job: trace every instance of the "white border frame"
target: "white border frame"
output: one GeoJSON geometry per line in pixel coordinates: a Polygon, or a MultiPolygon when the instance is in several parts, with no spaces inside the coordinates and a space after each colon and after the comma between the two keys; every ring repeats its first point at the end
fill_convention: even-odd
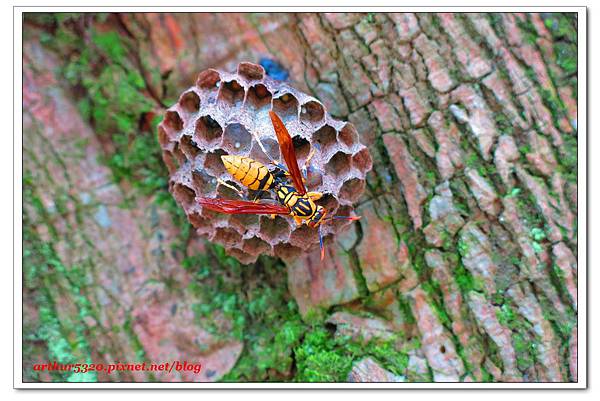
{"type": "Polygon", "coordinates": [[[163,389],[583,389],[587,388],[587,299],[587,223],[587,96],[587,7],[540,7],[536,6],[472,7],[453,7],[449,6],[435,7],[300,7],[296,6],[280,7],[194,7],[153,6],[149,7],[115,6],[97,7],[93,6],[41,7],[18,6],[13,8],[14,61],[13,68],[14,85],[13,90],[13,154],[14,160],[13,181],[13,229],[13,299],[14,305],[13,314],[13,387],[23,389],[124,389],[128,388],[163,389]],[[572,383],[357,383],[167,383],[114,383],[110,382],[90,383],[27,383],[22,380],[22,196],[22,13],[27,12],[165,12],[173,10],[177,12],[329,12],[363,11],[384,12],[576,12],[578,16],[578,194],[578,299],[585,302],[578,302],[578,382],[572,383]]]}

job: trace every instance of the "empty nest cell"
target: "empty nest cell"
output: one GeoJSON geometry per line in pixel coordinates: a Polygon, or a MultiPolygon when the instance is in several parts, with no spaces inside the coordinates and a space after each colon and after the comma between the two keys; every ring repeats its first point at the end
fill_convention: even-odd
{"type": "Polygon", "coordinates": [[[223,134],[223,130],[220,124],[214,119],[210,115],[206,115],[201,117],[197,120],[195,129],[195,133],[201,144],[202,145],[208,148],[218,145],[221,140],[223,134]]]}
{"type": "Polygon", "coordinates": [[[246,236],[249,231],[258,230],[259,224],[259,215],[239,214],[241,215],[231,215],[229,221],[232,226],[237,229],[237,230],[242,236],[246,236]]]}
{"type": "Polygon", "coordinates": [[[179,100],[180,107],[185,111],[189,113],[197,113],[199,110],[201,101],[199,95],[193,90],[189,90],[183,94],[179,100]]]}
{"type": "Polygon", "coordinates": [[[177,202],[187,207],[192,206],[195,200],[195,193],[193,189],[179,183],[174,183],[172,191],[174,196],[177,202]]]}
{"type": "Polygon", "coordinates": [[[324,107],[320,103],[316,101],[310,101],[305,103],[301,106],[300,117],[301,121],[303,121],[315,124],[319,123],[323,120],[325,113],[324,107]]]}
{"type": "Polygon", "coordinates": [[[274,253],[280,257],[285,260],[291,260],[297,258],[305,252],[301,249],[288,243],[281,243],[274,246],[274,253]]]}
{"type": "Polygon", "coordinates": [[[372,159],[369,152],[367,148],[363,148],[357,152],[352,156],[352,165],[357,169],[362,172],[366,173],[367,171],[371,170],[372,166],[372,159]]]}
{"type": "Polygon", "coordinates": [[[310,248],[319,241],[318,235],[318,231],[305,225],[304,225],[297,228],[291,233],[289,243],[294,246],[298,247],[304,250],[308,250],[310,248]]]}
{"type": "Polygon", "coordinates": [[[280,156],[280,151],[279,146],[276,140],[272,138],[262,138],[261,141],[263,145],[264,149],[268,154],[267,156],[257,142],[253,143],[251,151],[249,157],[262,163],[266,165],[270,162],[269,155],[272,160],[279,160],[280,156]]]}
{"type": "Polygon", "coordinates": [[[284,93],[278,97],[273,100],[273,110],[277,113],[284,123],[288,120],[292,118],[296,118],[298,115],[299,102],[295,96],[289,93],[284,93]]]}
{"type": "Polygon", "coordinates": [[[226,126],[223,137],[222,146],[224,148],[231,154],[247,154],[250,150],[252,142],[252,136],[243,124],[237,123],[233,123],[226,126]]]}
{"type": "Polygon", "coordinates": [[[238,65],[237,74],[249,81],[256,80],[261,80],[264,78],[265,72],[264,68],[261,66],[253,63],[247,62],[242,62],[238,65]]]}
{"type": "Polygon", "coordinates": [[[270,107],[271,102],[272,98],[272,94],[264,84],[257,84],[249,88],[248,93],[246,99],[246,106],[255,110],[259,110],[261,109],[270,107]]]}
{"type": "Polygon", "coordinates": [[[165,125],[173,131],[178,132],[182,130],[183,128],[183,120],[182,120],[180,115],[179,114],[176,110],[170,110],[166,112],[164,120],[165,125]]]}
{"type": "Polygon", "coordinates": [[[339,151],[333,155],[330,160],[326,163],[325,168],[325,172],[330,175],[336,178],[342,177],[348,174],[351,168],[351,157],[349,154],[339,151]]]}
{"type": "Polygon", "coordinates": [[[221,244],[227,247],[232,247],[236,246],[241,243],[242,237],[237,231],[232,228],[226,227],[217,227],[212,240],[221,244]]]}
{"type": "Polygon", "coordinates": [[[353,147],[358,141],[358,134],[353,124],[347,122],[338,134],[338,140],[349,148],[353,147]]]}
{"type": "Polygon", "coordinates": [[[318,145],[322,155],[327,155],[337,144],[337,134],[335,129],[329,125],[326,124],[318,130],[312,135],[313,144],[318,145]]]}
{"type": "Polygon", "coordinates": [[[290,223],[284,218],[280,216],[276,216],[272,219],[267,216],[260,216],[260,226],[258,236],[265,241],[273,245],[273,244],[287,240],[291,231],[290,223]]]}
{"type": "Polygon", "coordinates": [[[302,165],[304,161],[308,156],[310,152],[311,148],[309,141],[299,136],[292,137],[292,139],[296,155],[299,165],[302,165]]]}
{"type": "Polygon", "coordinates": [[[195,85],[201,89],[207,90],[211,90],[219,87],[219,82],[220,84],[221,78],[219,72],[213,69],[209,69],[200,73],[198,77],[195,85]]]}
{"type": "Polygon", "coordinates": [[[365,181],[355,177],[345,181],[342,185],[340,189],[339,194],[340,199],[344,200],[351,203],[357,201],[360,196],[365,188],[365,181]]]}
{"type": "Polygon", "coordinates": [[[247,253],[253,256],[257,256],[264,253],[268,253],[271,249],[271,246],[266,242],[257,237],[246,239],[243,241],[242,250],[247,253]]]}
{"type": "Polygon", "coordinates": [[[216,178],[220,178],[225,176],[226,169],[222,161],[221,156],[227,155],[227,153],[220,149],[215,150],[215,151],[207,153],[203,166],[206,172],[212,176],[216,178]]]}
{"type": "Polygon", "coordinates": [[[196,192],[196,193],[205,195],[213,192],[216,188],[214,181],[217,181],[205,172],[199,169],[194,169],[192,172],[192,184],[196,192]]]}
{"type": "Polygon", "coordinates": [[[201,151],[196,143],[190,135],[183,135],[180,141],[180,145],[181,149],[188,159],[191,160],[195,159],[201,152],[201,151]]]}
{"type": "Polygon", "coordinates": [[[245,94],[244,88],[237,80],[231,80],[233,81],[225,82],[221,85],[218,96],[218,101],[222,102],[227,105],[231,107],[235,107],[240,106],[243,102],[245,94]]]}

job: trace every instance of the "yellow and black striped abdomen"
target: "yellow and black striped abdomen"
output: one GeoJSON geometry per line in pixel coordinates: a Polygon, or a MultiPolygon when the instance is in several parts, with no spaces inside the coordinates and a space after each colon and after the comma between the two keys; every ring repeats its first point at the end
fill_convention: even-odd
{"type": "Polygon", "coordinates": [[[234,156],[229,155],[225,156],[220,156],[228,172],[238,181],[243,185],[252,190],[266,190],[270,189],[274,181],[274,177],[265,165],[259,162],[244,156],[234,156]]]}

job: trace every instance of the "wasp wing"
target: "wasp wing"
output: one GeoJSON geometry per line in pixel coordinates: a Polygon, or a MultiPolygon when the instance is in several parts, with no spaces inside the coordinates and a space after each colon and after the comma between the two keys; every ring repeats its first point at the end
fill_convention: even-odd
{"type": "Polygon", "coordinates": [[[282,121],[276,113],[272,111],[268,111],[277,137],[281,152],[284,158],[296,190],[300,195],[304,195],[307,193],[298,164],[292,139],[290,135],[282,121]]]}
{"type": "Polygon", "coordinates": [[[290,211],[288,207],[276,204],[270,204],[258,203],[250,201],[234,200],[222,198],[199,198],[199,203],[202,207],[215,212],[230,214],[270,214],[289,215],[290,211]]]}

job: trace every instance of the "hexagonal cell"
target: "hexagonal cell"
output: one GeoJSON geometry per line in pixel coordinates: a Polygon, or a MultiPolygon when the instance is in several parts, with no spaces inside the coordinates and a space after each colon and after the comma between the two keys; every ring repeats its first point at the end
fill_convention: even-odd
{"type": "Polygon", "coordinates": [[[259,219],[259,224],[260,226],[258,236],[265,241],[272,244],[286,240],[289,236],[291,228],[287,220],[280,216],[277,216],[273,219],[267,216],[262,215],[259,219]]]}
{"type": "Polygon", "coordinates": [[[233,81],[225,82],[221,85],[217,99],[227,105],[231,107],[235,107],[240,106],[243,102],[245,94],[244,88],[237,80],[231,80],[233,81]]]}
{"type": "Polygon", "coordinates": [[[305,182],[306,187],[310,190],[317,188],[321,186],[323,182],[323,178],[321,172],[315,168],[310,167],[308,172],[308,176],[306,179],[306,184],[305,182]]]}
{"type": "Polygon", "coordinates": [[[175,183],[173,186],[173,194],[176,200],[182,205],[186,207],[190,206],[194,203],[196,195],[193,189],[179,183],[175,183]]]}
{"type": "Polygon", "coordinates": [[[253,230],[257,230],[259,225],[259,215],[238,214],[240,215],[232,215],[229,221],[232,226],[238,230],[242,235],[246,235],[248,231],[253,230]]]}
{"type": "Polygon", "coordinates": [[[323,105],[317,101],[313,100],[305,103],[301,106],[300,111],[300,120],[306,122],[314,124],[321,122],[323,120],[325,113],[323,105]]]}
{"type": "Polygon", "coordinates": [[[322,198],[315,202],[319,205],[324,207],[330,215],[331,215],[336,212],[339,206],[339,203],[333,195],[329,193],[325,193],[322,198]]]}
{"type": "Polygon", "coordinates": [[[309,141],[299,136],[292,137],[292,139],[297,159],[300,167],[302,166],[302,162],[307,158],[311,148],[309,141]]]}
{"type": "MultiPolygon", "coordinates": [[[[240,195],[235,191],[229,187],[226,186],[219,183],[217,183],[216,191],[217,197],[222,198],[238,200],[240,199],[240,195]]],[[[225,180],[230,186],[236,187],[240,189],[245,192],[245,188],[233,180],[229,179],[225,180]]]]}
{"type": "Polygon", "coordinates": [[[165,150],[164,152],[163,150],[162,156],[164,163],[165,163],[170,174],[173,174],[177,169],[179,164],[177,160],[170,151],[165,150]]]}
{"type": "Polygon", "coordinates": [[[266,242],[257,237],[246,239],[243,241],[242,250],[247,253],[253,256],[257,256],[263,254],[267,254],[271,250],[271,246],[266,242]]]}
{"type": "Polygon", "coordinates": [[[353,178],[344,182],[341,187],[339,193],[339,197],[344,200],[351,203],[355,202],[362,194],[365,188],[365,181],[358,178],[353,178]]]}
{"type": "Polygon", "coordinates": [[[206,171],[213,176],[219,178],[226,175],[227,171],[220,156],[227,155],[227,153],[220,149],[218,149],[213,152],[207,153],[203,166],[206,171]]]}
{"type": "Polygon", "coordinates": [[[270,107],[271,102],[272,98],[272,94],[264,84],[259,83],[249,88],[247,96],[245,105],[256,110],[270,107]]]}
{"type": "Polygon", "coordinates": [[[231,154],[247,154],[251,147],[252,141],[252,136],[248,130],[240,123],[234,123],[226,126],[225,131],[223,136],[222,147],[226,149],[231,154]]]}
{"type": "Polygon", "coordinates": [[[209,90],[218,88],[221,78],[219,72],[213,69],[207,69],[199,74],[196,84],[201,89],[209,90]]]}
{"type": "Polygon", "coordinates": [[[214,235],[212,240],[224,245],[225,246],[237,246],[242,241],[242,236],[235,230],[231,228],[223,227],[219,227],[215,229],[214,235]]]}
{"type": "Polygon", "coordinates": [[[297,118],[298,115],[299,103],[296,97],[290,93],[283,93],[273,100],[273,106],[272,108],[284,122],[284,123],[288,120],[297,118]]]}
{"type": "MultiPolygon", "coordinates": [[[[262,138],[261,141],[266,151],[270,157],[274,160],[280,160],[280,151],[278,142],[272,138],[262,138]]],[[[249,157],[262,163],[266,165],[269,164],[270,160],[265,154],[262,149],[257,142],[253,142],[249,157]]]]}
{"type": "Polygon", "coordinates": [[[345,176],[349,172],[351,168],[351,157],[349,154],[339,151],[325,164],[325,172],[337,178],[345,176]]]}
{"type": "Polygon", "coordinates": [[[295,229],[292,233],[291,232],[289,243],[294,246],[298,247],[304,250],[307,250],[313,245],[319,241],[318,234],[318,229],[309,227],[307,225],[303,225],[295,229]]]}
{"type": "Polygon", "coordinates": [[[179,145],[177,144],[176,143],[173,149],[173,155],[176,159],[178,163],[178,165],[181,165],[185,163],[186,162],[186,158],[182,151],[180,149],[179,145]]]}
{"type": "Polygon", "coordinates": [[[303,250],[288,243],[277,244],[274,248],[274,253],[280,257],[285,260],[291,260],[297,258],[305,252],[303,250]]]}
{"type": "Polygon", "coordinates": [[[338,139],[348,147],[352,147],[356,143],[358,142],[358,134],[353,124],[347,122],[338,134],[338,139]]]}
{"type": "Polygon", "coordinates": [[[158,127],[158,140],[160,144],[163,148],[167,146],[170,142],[169,137],[166,130],[164,128],[162,122],[158,127]]]}
{"type": "Polygon", "coordinates": [[[244,251],[237,248],[226,248],[227,253],[231,256],[237,259],[240,263],[244,264],[248,264],[252,263],[256,261],[257,257],[244,252],[244,251]]]}
{"type": "Polygon", "coordinates": [[[212,223],[210,219],[207,218],[202,216],[197,212],[193,212],[187,215],[188,219],[194,228],[198,229],[199,228],[207,228],[211,227],[212,223]]]}
{"type": "Polygon", "coordinates": [[[366,172],[372,169],[372,159],[370,154],[367,148],[363,148],[352,156],[352,165],[357,169],[362,172],[366,172]]]}
{"type": "Polygon", "coordinates": [[[193,90],[189,90],[182,95],[179,100],[179,103],[182,109],[189,113],[197,113],[199,110],[201,101],[199,95],[193,90]]]}
{"type": "Polygon", "coordinates": [[[221,140],[223,130],[219,123],[215,120],[209,115],[206,115],[199,118],[196,123],[195,132],[202,146],[213,147],[217,145],[221,140]]]}
{"type": "Polygon", "coordinates": [[[253,80],[261,80],[264,78],[265,72],[264,68],[257,64],[246,62],[241,62],[238,66],[237,73],[241,76],[250,81],[253,80]]]}
{"type": "Polygon", "coordinates": [[[170,110],[166,112],[164,119],[164,124],[171,129],[175,131],[181,131],[183,128],[183,121],[180,116],[178,112],[175,110],[170,110]]]}
{"type": "Polygon", "coordinates": [[[216,188],[215,182],[213,183],[214,179],[204,172],[198,169],[194,169],[192,172],[192,184],[197,194],[201,194],[205,195],[213,192],[216,188]]]}
{"type": "Polygon", "coordinates": [[[327,155],[337,144],[336,136],[337,134],[335,129],[329,125],[325,125],[313,133],[312,137],[313,143],[317,144],[320,149],[321,155],[327,155]]]}
{"type": "Polygon", "coordinates": [[[180,145],[181,149],[185,155],[189,160],[193,160],[201,151],[196,143],[191,136],[187,135],[183,135],[180,141],[180,145]]]}
{"type": "Polygon", "coordinates": [[[228,224],[227,222],[230,215],[224,214],[205,209],[201,209],[202,211],[202,217],[207,220],[211,222],[211,230],[206,233],[212,233],[213,228],[219,226],[225,226],[228,224]]]}

